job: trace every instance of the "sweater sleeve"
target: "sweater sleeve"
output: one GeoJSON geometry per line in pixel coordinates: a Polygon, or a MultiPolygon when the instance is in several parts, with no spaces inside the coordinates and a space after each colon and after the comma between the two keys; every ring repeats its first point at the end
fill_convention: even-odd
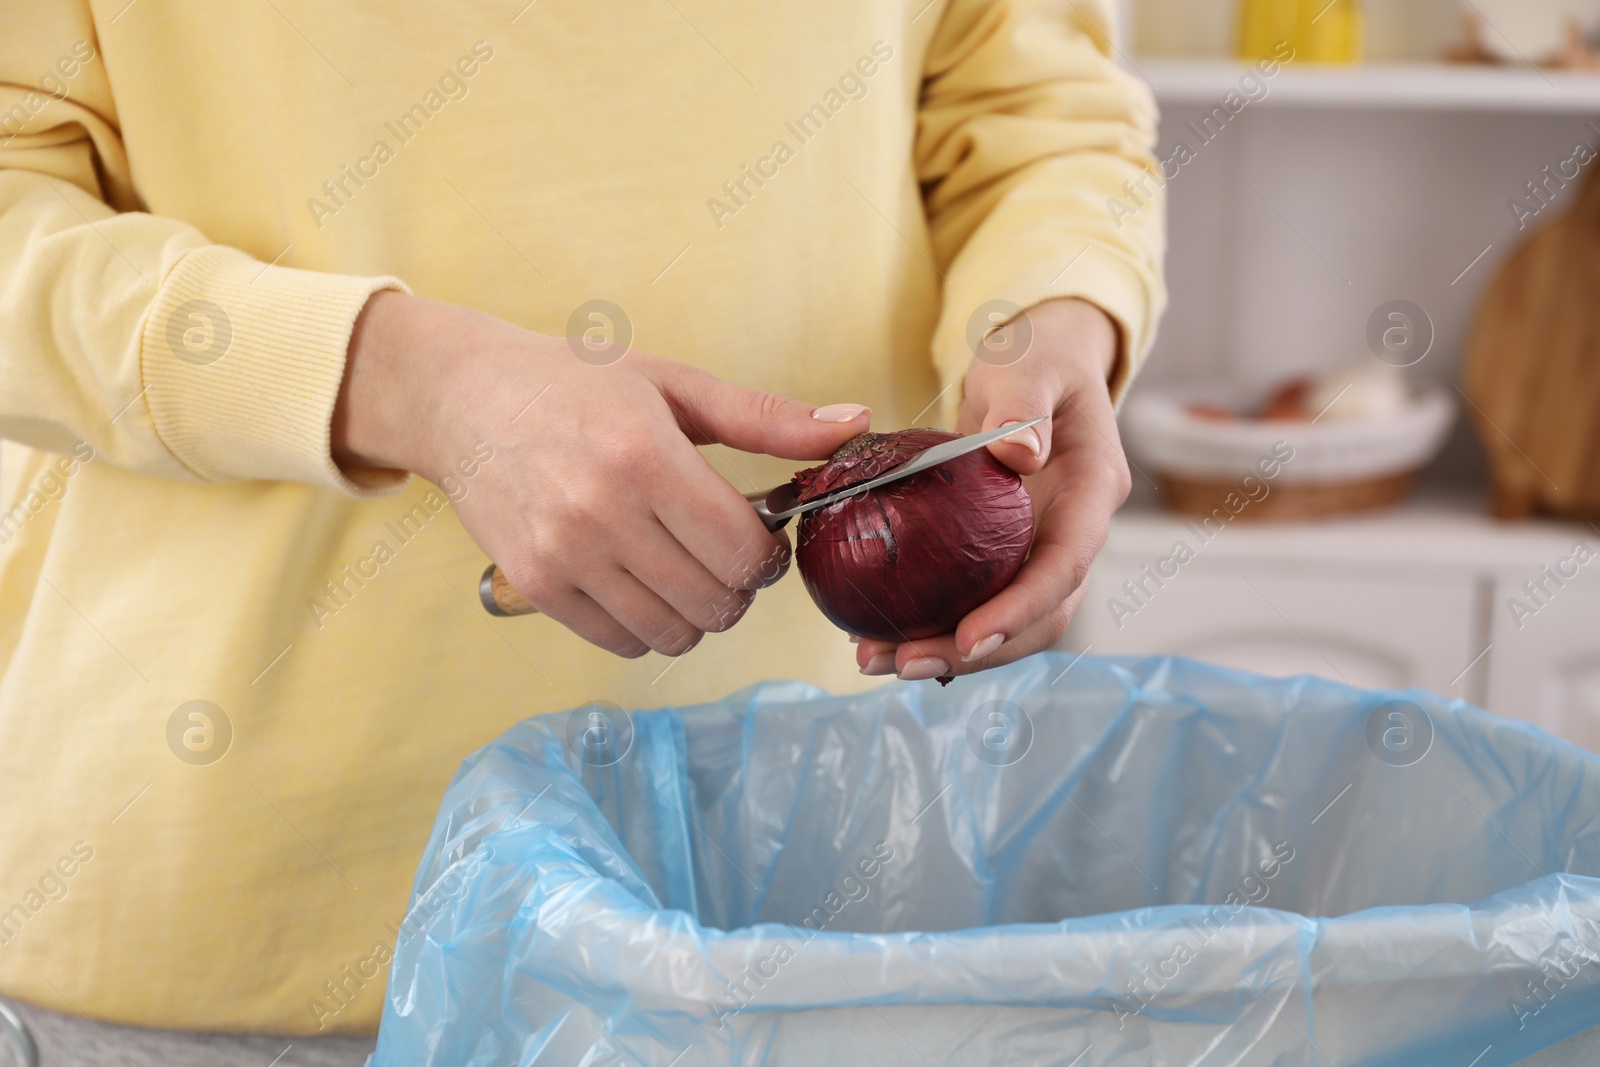
{"type": "Polygon", "coordinates": [[[0,38],[0,436],[40,449],[69,452],[76,441],[87,441],[100,459],[131,471],[161,477],[215,482],[259,479],[300,480],[363,496],[393,490],[405,481],[402,471],[359,472],[355,482],[335,465],[330,452],[330,425],[353,323],[371,292],[405,287],[395,278],[342,276],[273,266],[233,248],[212,244],[193,225],[143,212],[117,122],[115,103],[86,3],[7,4],[7,30],[0,38]]]}
{"type": "Polygon", "coordinates": [[[1023,309],[1052,298],[1079,297],[1103,309],[1120,326],[1121,350],[1112,382],[1113,398],[1120,399],[1151,342],[1166,297],[1161,275],[1165,221],[1160,172],[1152,153],[1158,112],[1147,88],[1118,68],[1111,57],[1109,0],[951,0],[927,52],[915,150],[937,262],[946,275],[944,307],[934,335],[934,358],[944,383],[960,382],[973,355],[968,323],[1004,308],[1023,309]]]}

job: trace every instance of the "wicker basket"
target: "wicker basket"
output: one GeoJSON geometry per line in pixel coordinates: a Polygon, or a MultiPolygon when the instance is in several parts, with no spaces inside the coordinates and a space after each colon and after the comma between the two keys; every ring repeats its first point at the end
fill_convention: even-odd
{"type": "Polygon", "coordinates": [[[1219,510],[1235,519],[1248,522],[1294,521],[1352,514],[1402,503],[1410,496],[1417,478],[1416,470],[1396,474],[1339,482],[1278,485],[1265,497],[1234,513],[1224,503],[1230,494],[1239,495],[1239,480],[1206,480],[1171,474],[1158,474],[1156,479],[1165,507],[1174,513],[1196,517],[1210,516],[1219,510]]]}
{"type": "Polygon", "coordinates": [[[1416,404],[1402,415],[1372,421],[1305,423],[1206,420],[1190,414],[1182,398],[1147,393],[1130,398],[1124,421],[1130,453],[1154,474],[1166,507],[1179,514],[1202,517],[1221,510],[1232,518],[1248,522],[1304,520],[1356,513],[1401,503],[1412,493],[1419,472],[1438,452],[1456,415],[1453,401],[1439,389],[1423,393],[1416,404]],[[1262,470],[1262,459],[1273,454],[1282,459],[1286,444],[1293,457],[1262,470]]]}

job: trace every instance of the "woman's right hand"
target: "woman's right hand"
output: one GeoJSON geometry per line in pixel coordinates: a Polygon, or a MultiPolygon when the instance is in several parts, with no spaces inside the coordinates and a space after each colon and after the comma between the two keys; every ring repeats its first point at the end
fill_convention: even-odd
{"type": "Polygon", "coordinates": [[[694,446],[713,443],[794,460],[821,460],[869,425],[870,411],[856,404],[814,409],[797,401],[728,383],[697,369],[632,350],[605,365],[578,357],[567,339],[539,335],[465,307],[384,291],[370,298],[352,333],[344,380],[332,422],[334,458],[343,468],[407,469],[441,485],[460,480],[463,460],[475,470],[469,491],[454,505],[466,530],[531,604],[585,639],[620,656],[685,653],[707,632],[726,630],[744,614],[758,589],[782,577],[791,556],[787,537],[767,531],[743,496],[709,465],[694,446]]]}

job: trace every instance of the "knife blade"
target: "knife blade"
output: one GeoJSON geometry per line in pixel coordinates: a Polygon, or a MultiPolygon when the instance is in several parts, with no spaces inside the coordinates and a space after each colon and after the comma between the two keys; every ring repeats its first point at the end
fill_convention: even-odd
{"type": "Polygon", "coordinates": [[[1045,416],[1031,420],[965,436],[928,448],[906,463],[866,481],[803,503],[796,503],[793,483],[786,483],[771,490],[758,501],[753,499],[752,503],[769,530],[779,529],[795,516],[832,505],[955,459],[1041,423],[1045,416]]]}

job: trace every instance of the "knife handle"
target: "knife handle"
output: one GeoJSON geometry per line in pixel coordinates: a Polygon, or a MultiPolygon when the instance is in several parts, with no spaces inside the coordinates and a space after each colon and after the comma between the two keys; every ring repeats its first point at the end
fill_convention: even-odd
{"type": "Polygon", "coordinates": [[[490,563],[481,576],[479,587],[480,603],[489,614],[498,617],[508,617],[538,614],[538,610],[516,590],[496,564],[490,563]]]}
{"type": "MultiPolygon", "coordinates": [[[[512,585],[496,564],[490,563],[481,576],[479,586],[480,603],[488,613],[497,617],[511,617],[538,614],[538,609],[523,597],[512,585]]],[[[789,523],[791,516],[774,517],[766,505],[769,490],[744,494],[769,532],[775,532],[789,523]]]]}

